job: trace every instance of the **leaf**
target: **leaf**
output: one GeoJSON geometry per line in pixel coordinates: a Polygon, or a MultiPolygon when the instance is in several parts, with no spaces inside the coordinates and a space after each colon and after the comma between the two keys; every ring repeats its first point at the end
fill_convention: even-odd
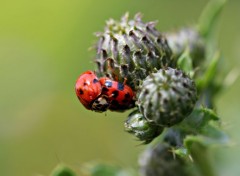
{"type": "Polygon", "coordinates": [[[218,34],[217,27],[217,23],[221,12],[223,8],[227,1],[228,0],[210,0],[204,9],[199,19],[198,25],[197,27],[201,36],[205,39],[206,51],[206,60],[210,60],[214,54],[215,51],[218,45],[217,40],[218,36],[216,35],[218,34]]]}
{"type": "Polygon", "coordinates": [[[120,171],[120,168],[113,166],[101,164],[97,164],[99,165],[95,165],[91,170],[91,176],[106,176],[104,175],[109,176],[107,175],[111,176],[109,175],[113,176],[117,175],[120,171]]]}
{"type": "Polygon", "coordinates": [[[229,144],[229,138],[222,130],[215,126],[207,124],[201,131],[201,134],[197,135],[198,136],[192,135],[188,135],[184,140],[184,144],[188,150],[191,149],[191,145],[194,143],[198,143],[206,147],[214,147],[218,146],[225,145],[229,144]]]}
{"type": "Polygon", "coordinates": [[[185,145],[187,148],[192,160],[197,169],[196,171],[199,171],[199,175],[213,176],[217,176],[216,175],[213,165],[214,164],[211,159],[211,153],[208,146],[207,146],[203,144],[206,140],[201,136],[189,136],[184,140],[185,145]]]}
{"type": "Polygon", "coordinates": [[[203,107],[199,108],[195,108],[191,114],[181,123],[175,128],[180,128],[180,129],[187,134],[196,134],[201,133],[202,128],[204,128],[210,121],[214,121],[219,120],[219,118],[215,112],[211,109],[203,107]]]}
{"type": "Polygon", "coordinates": [[[236,81],[239,77],[240,73],[239,69],[237,68],[235,68],[231,70],[226,76],[222,84],[221,89],[221,90],[225,90],[232,86],[236,81]]]}
{"type": "Polygon", "coordinates": [[[178,59],[177,64],[178,68],[182,70],[191,77],[193,76],[193,72],[192,59],[190,55],[189,48],[187,48],[178,59]]]}
{"type": "Polygon", "coordinates": [[[228,0],[214,0],[209,2],[203,11],[199,19],[198,26],[198,28],[200,32],[203,37],[208,38],[210,34],[214,33],[213,32],[214,27],[216,24],[216,22],[224,6],[227,1],[228,0]]]}
{"type": "Polygon", "coordinates": [[[133,176],[136,174],[131,171],[133,170],[126,170],[118,166],[108,164],[98,163],[92,163],[94,164],[89,164],[85,165],[85,169],[88,174],[88,175],[93,176],[133,176]]]}
{"type": "Polygon", "coordinates": [[[76,174],[68,167],[62,164],[60,164],[52,171],[51,176],[76,176],[76,174]]]}
{"type": "Polygon", "coordinates": [[[188,148],[182,147],[181,148],[175,149],[173,152],[178,155],[185,158],[189,157],[189,153],[187,149],[188,148]]]}
{"type": "Polygon", "coordinates": [[[217,66],[219,61],[220,56],[219,52],[216,52],[208,66],[207,70],[205,71],[204,75],[196,80],[196,84],[198,89],[201,90],[207,87],[213,80],[217,70],[217,66]]]}

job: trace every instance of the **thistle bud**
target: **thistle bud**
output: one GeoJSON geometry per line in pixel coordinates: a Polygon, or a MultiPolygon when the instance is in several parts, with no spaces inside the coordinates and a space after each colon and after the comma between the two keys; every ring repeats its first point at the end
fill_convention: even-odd
{"type": "Polygon", "coordinates": [[[144,144],[150,143],[153,139],[162,133],[163,129],[164,128],[156,125],[156,124],[148,122],[144,117],[138,110],[135,110],[131,113],[130,113],[125,123],[125,127],[126,131],[130,133],[135,135],[140,141],[144,141],[144,144]]]}
{"type": "Polygon", "coordinates": [[[176,124],[180,122],[191,113],[197,100],[197,96],[196,87],[193,80],[192,80],[180,70],[169,68],[165,69],[161,69],[157,72],[150,75],[144,80],[139,94],[138,95],[138,106],[140,111],[149,122],[153,122],[161,126],[171,126],[176,124]]]}
{"type": "Polygon", "coordinates": [[[172,53],[168,45],[165,37],[155,28],[156,22],[149,22],[145,23],[143,22],[140,14],[135,15],[134,19],[128,20],[128,13],[119,21],[111,20],[108,21],[103,33],[98,33],[99,40],[96,46],[97,53],[96,57],[97,69],[96,73],[100,76],[107,76],[114,80],[122,82],[127,79],[127,84],[134,90],[136,90],[143,79],[147,77],[151,73],[162,68],[167,66],[174,67],[176,62],[172,56],[172,53]]]}

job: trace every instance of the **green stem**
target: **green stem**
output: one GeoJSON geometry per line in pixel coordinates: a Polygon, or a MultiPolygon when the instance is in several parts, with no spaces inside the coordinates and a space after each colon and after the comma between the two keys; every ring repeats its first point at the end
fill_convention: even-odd
{"type": "Polygon", "coordinates": [[[216,174],[213,168],[213,165],[211,161],[212,161],[210,153],[208,148],[199,143],[195,142],[193,143],[192,144],[190,150],[191,155],[198,169],[201,174],[201,175],[206,176],[216,176],[216,174]]]}

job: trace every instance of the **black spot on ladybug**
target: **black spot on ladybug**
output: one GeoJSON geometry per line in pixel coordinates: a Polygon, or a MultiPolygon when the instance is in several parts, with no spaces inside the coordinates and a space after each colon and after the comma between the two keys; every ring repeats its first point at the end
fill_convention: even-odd
{"type": "Polygon", "coordinates": [[[119,106],[119,104],[117,100],[112,100],[111,102],[111,106],[119,106]]]}
{"type": "Polygon", "coordinates": [[[81,88],[79,91],[80,95],[84,94],[83,90],[81,88]]]}
{"type": "Polygon", "coordinates": [[[119,94],[120,93],[116,90],[112,92],[112,96],[113,98],[117,98],[119,94]]]}
{"type": "Polygon", "coordinates": [[[98,80],[97,79],[93,79],[93,82],[94,84],[98,82],[98,80]]]}
{"type": "Polygon", "coordinates": [[[106,80],[105,85],[105,86],[110,87],[112,87],[112,81],[108,80],[106,80]]]}
{"type": "Polygon", "coordinates": [[[117,89],[120,90],[124,90],[124,84],[118,82],[117,89]]]}
{"type": "Polygon", "coordinates": [[[104,87],[103,86],[102,91],[104,93],[106,93],[110,90],[108,88],[104,87]]]}
{"type": "Polygon", "coordinates": [[[126,98],[122,100],[123,105],[124,104],[128,102],[128,98],[127,100],[126,98]]]}
{"type": "Polygon", "coordinates": [[[88,84],[85,82],[82,84],[85,86],[88,84]]]}
{"type": "Polygon", "coordinates": [[[127,99],[131,98],[130,97],[130,94],[128,93],[127,93],[123,96],[127,99]]]}

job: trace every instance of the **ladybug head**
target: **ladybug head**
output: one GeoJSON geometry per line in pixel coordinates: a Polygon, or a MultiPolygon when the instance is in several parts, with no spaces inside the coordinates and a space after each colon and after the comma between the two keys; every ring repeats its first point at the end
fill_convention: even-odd
{"type": "Polygon", "coordinates": [[[91,109],[97,112],[103,112],[107,110],[108,109],[110,105],[108,101],[108,97],[104,95],[100,95],[95,101],[93,101],[91,109]]]}

